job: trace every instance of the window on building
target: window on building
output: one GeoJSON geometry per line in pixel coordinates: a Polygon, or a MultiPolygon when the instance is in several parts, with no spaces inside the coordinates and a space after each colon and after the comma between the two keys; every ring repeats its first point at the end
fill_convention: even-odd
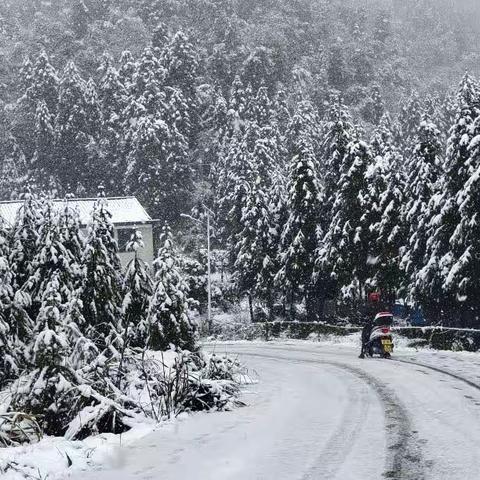
{"type": "Polygon", "coordinates": [[[127,243],[130,241],[131,236],[134,232],[135,229],[131,228],[122,228],[117,230],[118,245],[119,251],[120,252],[126,252],[127,243]]]}

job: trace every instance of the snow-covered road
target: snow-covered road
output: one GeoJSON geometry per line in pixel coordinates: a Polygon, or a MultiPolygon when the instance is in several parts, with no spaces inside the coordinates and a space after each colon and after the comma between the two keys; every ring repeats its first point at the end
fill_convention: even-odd
{"type": "Polygon", "coordinates": [[[480,389],[474,385],[476,375],[458,374],[458,369],[451,371],[446,367],[457,364],[448,357],[396,353],[396,359],[423,363],[427,366],[376,359],[359,360],[356,356],[358,352],[348,347],[293,343],[289,344],[256,344],[240,343],[216,345],[216,350],[236,354],[258,375],[259,383],[245,388],[244,399],[248,406],[226,413],[201,414],[159,429],[133,444],[116,450],[101,475],[98,471],[71,477],[80,479],[125,480],[136,479],[189,480],[320,479],[363,480],[386,479],[477,480],[480,476],[480,389]],[[463,378],[453,378],[448,372],[463,378]]]}

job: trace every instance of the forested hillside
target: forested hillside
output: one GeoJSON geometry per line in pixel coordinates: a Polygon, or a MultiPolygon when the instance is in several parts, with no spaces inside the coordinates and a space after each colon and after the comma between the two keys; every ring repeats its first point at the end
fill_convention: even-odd
{"type": "Polygon", "coordinates": [[[419,303],[432,319],[463,325],[478,325],[480,274],[477,215],[479,200],[480,88],[475,79],[479,69],[480,9],[475,1],[431,0],[362,1],[358,0],[117,0],[5,0],[0,6],[0,158],[1,162],[0,197],[6,199],[32,194],[96,196],[99,182],[104,184],[107,196],[135,194],[155,218],[170,223],[177,234],[186,231],[181,213],[200,214],[204,203],[216,213],[216,247],[226,251],[235,293],[263,306],[272,318],[275,304],[281,302],[292,320],[300,303],[304,303],[309,320],[323,319],[326,300],[361,303],[368,291],[379,289],[390,302],[398,295],[419,303]]]}

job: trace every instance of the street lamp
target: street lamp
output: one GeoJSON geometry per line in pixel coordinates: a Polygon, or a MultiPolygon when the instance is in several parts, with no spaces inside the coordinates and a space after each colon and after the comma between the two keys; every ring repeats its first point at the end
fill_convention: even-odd
{"type": "MultiPolygon", "coordinates": [[[[211,296],[211,233],[210,216],[214,214],[209,208],[204,205],[203,206],[206,216],[207,221],[206,225],[207,231],[207,296],[208,300],[207,313],[207,321],[209,333],[213,332],[212,331],[212,319],[211,296]]],[[[181,217],[187,218],[205,227],[205,223],[189,215],[185,214],[181,214],[181,217]]]]}

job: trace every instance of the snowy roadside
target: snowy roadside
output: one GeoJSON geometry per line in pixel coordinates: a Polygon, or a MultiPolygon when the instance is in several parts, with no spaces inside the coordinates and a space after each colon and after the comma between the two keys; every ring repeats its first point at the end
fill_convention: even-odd
{"type": "Polygon", "coordinates": [[[75,472],[93,468],[97,465],[103,464],[107,461],[113,461],[116,457],[116,451],[121,446],[128,445],[151,432],[157,427],[155,422],[143,418],[141,422],[134,424],[131,430],[121,435],[103,434],[88,438],[82,441],[69,441],[62,437],[45,437],[37,443],[0,449],[0,471],[6,471],[2,475],[2,480],[39,479],[58,480],[66,478],[75,472]]]}
{"type": "MultiPolygon", "coordinates": [[[[243,366],[222,355],[213,356],[204,352],[203,357],[209,361],[212,378],[207,380],[210,390],[225,400],[225,406],[203,411],[174,413],[170,418],[163,418],[158,422],[140,413],[129,419],[130,430],[121,434],[104,433],[81,440],[69,440],[63,437],[44,436],[40,441],[29,444],[0,448],[0,475],[3,480],[22,480],[26,479],[43,480],[58,480],[68,478],[81,472],[99,469],[106,464],[114,466],[122,463],[122,449],[138,441],[145,436],[157,430],[168,430],[177,428],[178,422],[188,421],[191,417],[231,410],[240,404],[232,393],[230,400],[224,386],[225,381],[220,378],[225,374],[231,374],[234,381],[238,386],[254,383],[243,366]]],[[[161,361],[169,372],[175,362],[176,354],[172,351],[166,352],[148,352],[147,356],[151,359],[161,361]]],[[[0,397],[0,415],[5,412],[9,401],[8,395],[4,392],[0,397]]],[[[138,395],[138,402],[145,395],[144,391],[131,391],[132,398],[138,395]]],[[[192,376],[197,376],[193,371],[192,376]]]]}

